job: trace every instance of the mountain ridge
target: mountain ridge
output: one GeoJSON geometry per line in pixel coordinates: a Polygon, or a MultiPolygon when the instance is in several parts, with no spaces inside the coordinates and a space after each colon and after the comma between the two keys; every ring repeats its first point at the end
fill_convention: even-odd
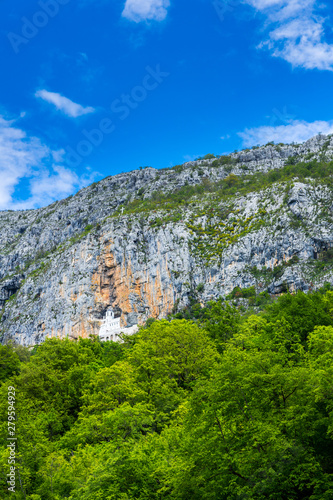
{"type": "Polygon", "coordinates": [[[163,318],[178,307],[186,307],[193,293],[201,303],[224,297],[236,287],[245,288],[255,286],[257,290],[277,294],[287,290],[307,290],[321,285],[323,281],[333,282],[330,269],[330,250],[333,240],[332,214],[333,196],[330,186],[331,173],[329,166],[333,156],[333,136],[319,135],[299,145],[268,145],[219,157],[201,159],[168,169],[143,168],[103,179],[68,198],[36,210],[0,212],[0,294],[2,343],[11,339],[27,345],[37,343],[49,336],[76,338],[98,333],[100,322],[110,304],[120,316],[123,327],[145,322],[150,317],[163,318]],[[284,172],[299,165],[301,176],[284,172]],[[324,169],[328,166],[327,175],[318,180],[318,168],[324,169]],[[308,177],[301,172],[311,166],[308,177]]]}

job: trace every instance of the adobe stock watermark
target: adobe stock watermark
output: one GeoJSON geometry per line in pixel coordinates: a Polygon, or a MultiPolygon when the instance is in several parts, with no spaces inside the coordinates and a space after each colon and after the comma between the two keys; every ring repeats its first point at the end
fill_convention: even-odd
{"type": "Polygon", "coordinates": [[[237,11],[237,18],[249,20],[254,18],[256,15],[256,11],[249,6],[248,3],[243,0],[212,0],[212,4],[218,16],[220,21],[223,22],[227,14],[237,11]]]}
{"type": "MultiPolygon", "coordinates": [[[[110,112],[122,121],[126,120],[130,115],[133,110],[137,109],[140,104],[145,101],[149,93],[157,89],[170,74],[161,70],[158,64],[155,69],[149,66],[146,67],[146,74],[142,80],[141,85],[135,86],[129,94],[123,94],[112,102],[110,106],[110,112]]],[[[81,164],[84,158],[88,157],[92,153],[94,149],[100,147],[106,136],[110,136],[116,129],[115,120],[105,116],[92,130],[85,129],[81,131],[83,139],[79,141],[75,148],[69,146],[65,147],[66,153],[65,161],[69,167],[74,168],[81,164]]]]}
{"type": "Polygon", "coordinates": [[[15,424],[16,418],[16,406],[15,402],[16,392],[14,387],[10,386],[8,388],[8,408],[7,415],[8,423],[8,436],[7,438],[8,442],[7,446],[9,455],[8,456],[8,461],[9,471],[7,477],[8,491],[15,493],[16,481],[16,439],[17,441],[16,432],[16,428],[15,424]]]}
{"type": "Polygon", "coordinates": [[[270,126],[275,126],[279,124],[284,124],[284,125],[288,124],[293,121],[296,117],[296,115],[289,114],[287,108],[287,106],[284,106],[284,107],[281,111],[276,108],[273,109],[273,114],[271,117],[270,122],[270,126]]]}
{"type": "Polygon", "coordinates": [[[29,19],[25,16],[21,18],[22,26],[19,34],[14,32],[8,32],[7,37],[15,53],[18,54],[22,45],[26,45],[31,40],[37,36],[41,29],[45,28],[51,19],[57,16],[61,7],[67,4],[72,0],[39,0],[38,5],[40,9],[35,12],[33,16],[29,19]]]}
{"type": "Polygon", "coordinates": [[[221,22],[222,21],[223,22],[225,18],[225,14],[229,12],[233,12],[236,8],[240,6],[240,0],[213,0],[212,4],[221,22]]]}

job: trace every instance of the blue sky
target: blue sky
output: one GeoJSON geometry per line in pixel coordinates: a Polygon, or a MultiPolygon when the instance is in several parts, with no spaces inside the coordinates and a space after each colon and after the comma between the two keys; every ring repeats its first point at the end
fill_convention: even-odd
{"type": "Polygon", "coordinates": [[[106,176],[144,166],[169,167],[208,153],[220,154],[269,142],[300,142],[318,133],[333,133],[332,75],[333,63],[332,5],[329,1],[302,0],[114,0],[13,0],[9,2],[1,1],[0,38],[0,54],[3,69],[0,86],[0,209],[18,209],[44,206],[106,176]]]}

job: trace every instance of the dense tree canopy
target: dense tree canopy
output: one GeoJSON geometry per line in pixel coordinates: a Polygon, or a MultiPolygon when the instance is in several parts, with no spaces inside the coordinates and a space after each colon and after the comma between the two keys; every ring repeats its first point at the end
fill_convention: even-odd
{"type": "Polygon", "coordinates": [[[151,322],[121,344],[109,342],[102,343],[94,337],[77,341],[50,339],[31,351],[10,345],[0,347],[1,384],[0,389],[1,436],[2,446],[0,455],[1,499],[8,496],[8,387],[15,387],[16,438],[16,491],[11,498],[37,500],[84,499],[161,500],[165,498],[179,500],[293,499],[326,500],[333,499],[333,292],[322,293],[284,295],[262,313],[241,316],[236,309],[220,301],[210,304],[205,308],[192,307],[192,319],[178,319],[151,322]]]}

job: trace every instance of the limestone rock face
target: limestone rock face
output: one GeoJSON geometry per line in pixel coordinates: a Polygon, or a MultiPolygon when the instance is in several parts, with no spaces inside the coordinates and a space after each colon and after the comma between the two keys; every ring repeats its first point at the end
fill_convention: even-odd
{"type": "Polygon", "coordinates": [[[304,217],[311,216],[311,209],[313,209],[309,200],[307,192],[303,185],[299,183],[295,183],[294,187],[290,192],[290,196],[288,201],[288,205],[293,214],[300,218],[304,217]]]}
{"type": "Polygon", "coordinates": [[[6,301],[10,299],[20,288],[22,280],[23,280],[23,276],[17,275],[9,279],[3,281],[0,287],[0,306],[2,307],[5,305],[6,301]]]}
{"type": "Polygon", "coordinates": [[[333,271],[328,267],[318,265],[322,256],[328,254],[333,244],[333,193],[328,187],[312,180],[276,183],[267,188],[227,198],[206,190],[177,205],[167,204],[161,207],[153,201],[159,199],[159,193],[175,193],[186,186],[215,185],[232,174],[238,176],[280,168],[294,156],[298,161],[329,160],[333,157],[333,141],[331,137],[318,136],[299,146],[269,146],[230,155],[230,162],[219,166],[214,159],[189,162],[173,169],[158,170],[147,168],[107,178],[82,190],[74,196],[38,210],[0,212],[0,324],[2,343],[11,339],[27,345],[39,343],[49,336],[76,338],[97,334],[106,311],[110,305],[121,320],[121,326],[126,327],[144,323],[149,317],[164,318],[176,308],[186,307],[192,297],[202,303],[225,296],[237,286],[244,288],[255,285],[258,291],[266,290],[273,294],[300,289],[306,291],[320,286],[326,281],[333,283],[333,271]]]}

